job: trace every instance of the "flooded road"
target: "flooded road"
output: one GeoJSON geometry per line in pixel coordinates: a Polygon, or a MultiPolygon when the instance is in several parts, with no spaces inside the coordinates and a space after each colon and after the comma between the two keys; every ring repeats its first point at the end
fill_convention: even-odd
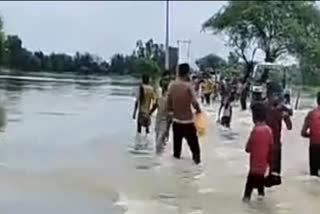
{"type": "Polygon", "coordinates": [[[60,78],[56,80],[48,79],[20,79],[4,77],[0,79],[0,96],[7,113],[7,126],[0,134],[1,141],[0,148],[0,214],[38,214],[42,213],[81,214],[116,214],[120,213],[135,214],[145,213],[152,214],[203,214],[221,213],[254,214],[258,213],[271,214],[311,214],[318,213],[320,209],[320,180],[308,178],[308,143],[299,136],[302,120],[308,110],[298,110],[294,116],[294,131],[284,131],[283,144],[283,186],[267,190],[267,196],[263,202],[258,202],[253,196],[253,201],[248,205],[241,202],[247,171],[248,157],[244,151],[244,145],[252,125],[249,112],[241,112],[236,107],[231,131],[224,129],[215,124],[217,104],[212,108],[206,108],[211,119],[209,135],[201,139],[203,166],[195,166],[190,158],[188,147],[184,145],[182,160],[174,160],[171,156],[171,142],[167,147],[163,155],[157,157],[151,149],[141,154],[132,152],[135,133],[135,122],[131,120],[132,113],[134,84],[120,80],[108,79],[81,80],[73,81],[60,78]]]}

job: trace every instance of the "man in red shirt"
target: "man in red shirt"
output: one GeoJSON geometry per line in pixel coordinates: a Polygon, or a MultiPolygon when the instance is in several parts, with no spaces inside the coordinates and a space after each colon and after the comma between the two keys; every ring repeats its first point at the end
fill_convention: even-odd
{"type": "Polygon", "coordinates": [[[318,92],[317,97],[317,102],[318,106],[314,109],[309,112],[306,117],[302,128],[301,133],[302,136],[310,139],[309,154],[309,159],[310,175],[313,176],[319,176],[320,164],[320,92],[318,92]]]}
{"type": "Polygon", "coordinates": [[[292,122],[290,118],[290,112],[286,108],[281,101],[280,96],[275,95],[273,94],[269,94],[267,103],[266,116],[266,121],[267,125],[271,128],[273,135],[273,140],[274,144],[272,150],[272,155],[271,170],[266,182],[266,187],[270,187],[275,185],[279,185],[282,183],[281,178],[281,155],[282,151],[281,147],[282,147],[281,139],[282,125],[283,120],[288,130],[292,130],[292,122]]]}
{"type": "Polygon", "coordinates": [[[253,120],[255,124],[254,128],[251,132],[249,139],[246,146],[246,150],[250,155],[250,168],[248,177],[243,198],[243,201],[249,201],[254,188],[258,188],[258,194],[260,198],[264,196],[265,175],[268,167],[270,165],[272,149],[273,139],[272,131],[265,121],[266,119],[266,109],[265,105],[260,103],[253,106],[253,120]]]}

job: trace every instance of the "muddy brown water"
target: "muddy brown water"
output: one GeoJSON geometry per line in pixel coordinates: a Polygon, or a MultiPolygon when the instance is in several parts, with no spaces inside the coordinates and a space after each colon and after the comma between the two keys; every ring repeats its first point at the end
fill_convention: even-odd
{"type": "Polygon", "coordinates": [[[304,110],[297,110],[294,115],[294,130],[290,132],[285,130],[283,134],[283,185],[269,190],[264,201],[260,202],[253,197],[251,204],[242,204],[241,199],[247,172],[248,157],[244,150],[244,145],[252,124],[249,112],[241,112],[236,106],[231,130],[225,130],[215,123],[218,104],[208,107],[204,107],[210,116],[210,129],[208,135],[201,139],[203,165],[195,166],[191,161],[188,147],[184,145],[182,160],[174,160],[171,156],[172,145],[170,141],[162,155],[155,155],[152,148],[141,152],[135,152],[133,148],[135,133],[135,122],[131,119],[133,103],[132,95],[135,89],[134,85],[127,81],[104,78],[87,81],[65,81],[62,77],[52,82],[52,79],[12,78],[2,77],[0,81],[0,93],[2,104],[6,110],[7,125],[0,135],[1,140],[0,149],[0,210],[1,214],[38,214],[42,213],[55,214],[116,214],[120,213],[137,214],[143,213],[154,214],[203,214],[221,213],[230,214],[254,214],[258,213],[269,214],[317,214],[320,209],[320,180],[308,177],[308,143],[299,136],[303,118],[307,110],[314,104],[313,100],[304,99],[304,110]]]}

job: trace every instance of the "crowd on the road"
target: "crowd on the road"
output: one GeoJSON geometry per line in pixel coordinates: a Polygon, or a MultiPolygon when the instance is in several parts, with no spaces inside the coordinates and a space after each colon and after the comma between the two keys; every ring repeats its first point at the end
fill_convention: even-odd
{"type": "MultiPolygon", "coordinates": [[[[174,158],[180,159],[183,139],[186,140],[192,153],[193,161],[197,164],[201,163],[201,155],[197,129],[194,122],[195,115],[203,114],[198,99],[205,105],[209,106],[219,98],[221,100],[218,112],[218,122],[223,126],[230,128],[233,114],[232,108],[234,102],[240,101],[242,110],[246,110],[248,90],[247,84],[237,76],[230,78],[224,78],[215,74],[202,74],[200,75],[192,74],[189,65],[185,63],[177,66],[176,76],[168,71],[164,72],[159,83],[162,92],[156,92],[151,84],[149,77],[144,75],[137,94],[134,111],[133,118],[137,118],[137,132],[138,142],[140,142],[142,128],[145,128],[146,135],[150,133],[151,115],[157,110],[155,125],[156,147],[156,152],[159,153],[163,150],[169,138],[170,127],[172,127],[173,141],[173,154],[174,158]]],[[[293,112],[290,106],[290,97],[283,96],[268,90],[266,98],[262,102],[258,102],[251,105],[252,118],[254,125],[247,142],[245,150],[250,155],[249,162],[249,170],[243,198],[244,201],[249,201],[253,190],[257,188],[259,199],[264,196],[264,187],[268,188],[281,184],[281,163],[282,149],[281,134],[283,121],[289,131],[293,127],[291,119],[293,112]]],[[[317,95],[317,102],[318,106],[309,112],[305,119],[301,134],[302,136],[310,139],[309,156],[310,176],[319,176],[320,164],[320,91],[317,95]]]]}

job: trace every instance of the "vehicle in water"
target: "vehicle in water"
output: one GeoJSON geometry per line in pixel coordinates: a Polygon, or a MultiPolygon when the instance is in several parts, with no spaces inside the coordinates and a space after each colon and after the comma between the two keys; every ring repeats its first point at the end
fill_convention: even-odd
{"type": "Polygon", "coordinates": [[[290,103],[291,90],[288,86],[288,68],[280,64],[274,63],[268,63],[266,62],[255,65],[253,73],[250,79],[250,89],[251,105],[257,102],[261,102],[265,100],[268,94],[271,94],[277,96],[283,100],[285,97],[290,103]]]}

